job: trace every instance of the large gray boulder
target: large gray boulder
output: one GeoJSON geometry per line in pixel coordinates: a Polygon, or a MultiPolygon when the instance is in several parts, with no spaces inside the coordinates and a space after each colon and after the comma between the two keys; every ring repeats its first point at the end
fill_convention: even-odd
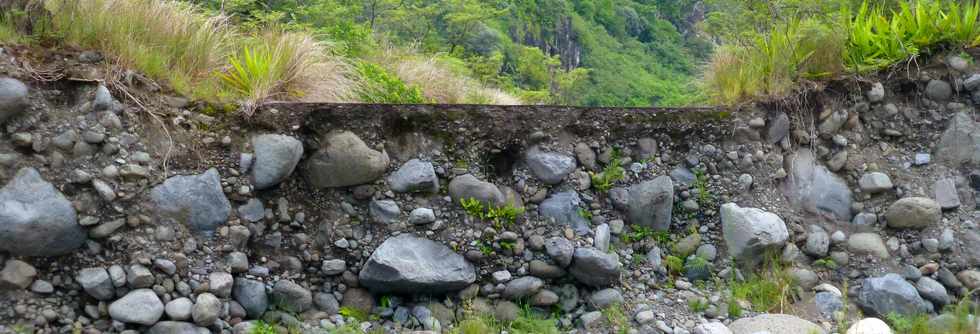
{"type": "Polygon", "coordinates": [[[577,193],[573,191],[554,193],[542,202],[537,209],[540,216],[546,219],[550,219],[559,224],[568,226],[572,228],[580,235],[584,235],[590,233],[589,220],[582,216],[580,212],[582,203],[581,199],[577,193]]]}
{"type": "Polygon", "coordinates": [[[276,305],[285,310],[295,313],[301,313],[311,308],[313,304],[312,296],[311,292],[298,284],[284,279],[277,282],[273,288],[270,295],[270,300],[276,305]]]}
{"type": "Polygon", "coordinates": [[[795,205],[809,212],[834,221],[851,221],[851,210],[852,194],[846,183],[822,165],[816,161],[811,151],[803,149],[796,152],[786,160],[788,175],[782,187],[785,196],[795,205]]]}
{"type": "Polygon", "coordinates": [[[52,185],[43,179],[36,169],[25,168],[18,171],[12,180],[0,190],[0,249],[17,256],[54,256],[67,254],[81,247],[87,238],[86,231],[76,222],[76,213],[70,201],[52,185]]]}
{"type": "Polygon", "coordinates": [[[620,279],[620,274],[622,266],[618,258],[615,254],[605,253],[593,248],[576,248],[569,270],[572,276],[581,283],[595,287],[606,287],[614,285],[618,283],[620,279]]]}
{"type": "Polygon", "coordinates": [[[942,217],[940,205],[935,201],[929,198],[921,197],[907,197],[898,200],[889,207],[884,214],[888,227],[899,229],[920,229],[938,224],[942,217]]]}
{"type": "Polygon", "coordinates": [[[449,194],[455,204],[459,205],[462,199],[474,199],[478,200],[485,206],[499,206],[504,204],[506,200],[504,194],[500,191],[498,187],[491,183],[479,180],[474,175],[466,174],[453,178],[450,182],[449,187],[449,194]]]}
{"type": "Polygon", "coordinates": [[[532,174],[544,183],[553,185],[561,183],[566,176],[575,170],[576,166],[576,160],[574,156],[553,152],[548,152],[536,147],[532,147],[526,154],[525,161],[532,174]]]}
{"type": "Polygon", "coordinates": [[[947,163],[953,167],[957,167],[963,164],[971,166],[980,166],[980,122],[976,122],[973,115],[965,112],[960,112],[954,115],[936,147],[936,154],[937,160],[947,163]]]}
{"type": "Polygon", "coordinates": [[[810,321],[792,315],[780,314],[762,314],[754,317],[741,318],[731,323],[728,327],[733,334],[784,333],[817,334],[823,334],[827,332],[818,325],[810,321]]]}
{"type": "Polygon", "coordinates": [[[157,214],[160,218],[173,220],[184,224],[193,230],[210,233],[226,222],[231,211],[231,206],[222,189],[220,177],[216,169],[212,168],[202,174],[171,177],[151,190],[151,198],[157,214]]]}
{"type": "Polygon", "coordinates": [[[268,307],[268,297],[266,293],[265,285],[259,281],[243,278],[239,278],[235,280],[232,292],[233,299],[241,305],[245,309],[248,318],[254,319],[259,317],[265,312],[268,307]]]}
{"type": "Polygon", "coordinates": [[[388,177],[388,182],[392,191],[403,193],[408,192],[438,192],[439,188],[439,180],[431,163],[417,159],[411,159],[388,177]]]}
{"type": "Polygon", "coordinates": [[[933,312],[933,305],[921,298],[916,288],[898,274],[890,273],[883,276],[865,279],[858,293],[857,304],[864,310],[866,315],[885,317],[893,313],[904,316],[912,316],[918,314],[933,312]]]}
{"type": "Polygon", "coordinates": [[[328,133],[321,141],[319,149],[311,156],[306,164],[306,172],[311,183],[315,186],[321,188],[347,187],[371,182],[381,177],[386,171],[390,162],[387,154],[370,148],[354,133],[347,131],[336,131],[328,133]]]}
{"type": "Polygon", "coordinates": [[[26,85],[20,81],[9,77],[0,78],[0,123],[2,123],[11,117],[16,115],[26,110],[29,105],[28,96],[28,89],[26,85]]]}
{"type": "Polygon", "coordinates": [[[160,319],[165,310],[164,305],[153,290],[147,289],[138,289],[130,292],[123,297],[110,304],[108,309],[110,317],[114,320],[126,323],[145,325],[152,325],[160,319]]]}
{"type": "Polygon", "coordinates": [[[298,140],[290,136],[273,134],[258,135],[252,139],[255,159],[251,169],[250,180],[256,189],[266,189],[278,184],[290,176],[303,154],[303,144],[298,140]]]}
{"type": "Polygon", "coordinates": [[[374,251],[362,268],[359,275],[360,284],[366,287],[375,293],[416,294],[431,294],[435,295],[457,291],[467,287],[476,280],[476,269],[460,255],[454,252],[447,246],[408,234],[402,234],[386,240],[374,251]]]}
{"type": "Polygon", "coordinates": [[[647,181],[631,186],[629,190],[629,198],[628,207],[630,222],[634,224],[652,228],[659,231],[665,231],[669,229],[672,215],[673,203],[673,182],[669,176],[659,176],[653,180],[647,181]]]}
{"type": "Polygon", "coordinates": [[[781,249],[786,243],[789,237],[789,233],[783,220],[775,214],[756,208],[743,208],[734,203],[727,203],[721,206],[721,216],[723,236],[727,246],[729,255],[740,260],[751,260],[748,262],[754,262],[762,257],[766,251],[781,249]]]}

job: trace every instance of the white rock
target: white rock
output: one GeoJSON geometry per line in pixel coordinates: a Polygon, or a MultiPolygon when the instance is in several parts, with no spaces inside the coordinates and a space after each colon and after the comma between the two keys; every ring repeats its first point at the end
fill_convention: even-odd
{"type": "Polygon", "coordinates": [[[855,323],[847,330],[846,334],[892,334],[893,332],[889,326],[882,320],[875,318],[866,318],[855,323]]]}

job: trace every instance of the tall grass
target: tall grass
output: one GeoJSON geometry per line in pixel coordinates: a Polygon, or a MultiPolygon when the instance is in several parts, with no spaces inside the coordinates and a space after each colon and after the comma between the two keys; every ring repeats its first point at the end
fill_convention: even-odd
{"type": "Polygon", "coordinates": [[[798,87],[802,81],[815,78],[824,78],[849,73],[861,73],[881,69],[918,55],[931,48],[946,47],[968,47],[980,44],[980,27],[977,23],[980,6],[979,1],[903,0],[896,9],[870,4],[866,1],[859,6],[856,11],[846,8],[835,14],[792,18],[764,32],[751,34],[746,38],[718,48],[704,71],[703,86],[710,96],[718,103],[736,103],[747,100],[783,95],[798,87]]]}
{"type": "Polygon", "coordinates": [[[521,104],[521,100],[499,89],[488,87],[471,77],[463,65],[453,63],[448,59],[436,56],[424,56],[410,51],[388,47],[374,60],[393,73],[407,85],[421,89],[423,97],[427,100],[435,103],[456,104],[486,104],[509,105],[521,104]]]}

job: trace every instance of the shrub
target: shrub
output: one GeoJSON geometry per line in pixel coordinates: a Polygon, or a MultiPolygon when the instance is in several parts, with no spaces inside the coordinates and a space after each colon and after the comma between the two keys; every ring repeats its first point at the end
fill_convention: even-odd
{"type": "Polygon", "coordinates": [[[362,62],[357,65],[357,71],[364,83],[360,95],[361,102],[375,103],[412,104],[425,103],[429,101],[423,97],[420,87],[406,85],[403,81],[380,66],[370,63],[362,62]]]}

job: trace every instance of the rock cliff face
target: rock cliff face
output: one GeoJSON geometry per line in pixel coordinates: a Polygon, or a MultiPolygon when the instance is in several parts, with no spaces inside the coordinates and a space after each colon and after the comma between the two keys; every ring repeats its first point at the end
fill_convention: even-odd
{"type": "MultiPolygon", "coordinates": [[[[526,106],[364,105],[266,104],[247,120],[233,114],[208,115],[182,98],[153,95],[143,105],[168,127],[168,132],[115,88],[67,81],[56,85],[36,81],[3,58],[0,69],[21,84],[2,85],[0,110],[9,111],[0,145],[0,290],[0,324],[18,324],[54,334],[78,327],[91,331],[246,332],[264,322],[313,330],[352,324],[395,332],[450,329],[468,313],[493,314],[499,321],[522,316],[520,303],[533,310],[560,310],[553,324],[589,333],[615,332],[625,325],[644,333],[780,332],[785,328],[827,329],[814,323],[833,323],[846,292],[866,313],[936,311],[980,286],[976,196],[980,188],[980,145],[971,131],[978,120],[966,85],[940,103],[907,91],[912,86],[925,93],[930,80],[868,86],[841,96],[816,96],[822,108],[789,110],[765,105],[744,109],[639,109],[526,106]],[[801,299],[785,301],[821,312],[799,316],[758,314],[762,309],[746,300],[729,300],[729,281],[751,278],[776,260],[802,289],[801,299]],[[624,311],[625,321],[607,325],[602,311],[612,306],[624,311]]],[[[931,77],[968,77],[972,72],[948,71],[931,77]]]]}

